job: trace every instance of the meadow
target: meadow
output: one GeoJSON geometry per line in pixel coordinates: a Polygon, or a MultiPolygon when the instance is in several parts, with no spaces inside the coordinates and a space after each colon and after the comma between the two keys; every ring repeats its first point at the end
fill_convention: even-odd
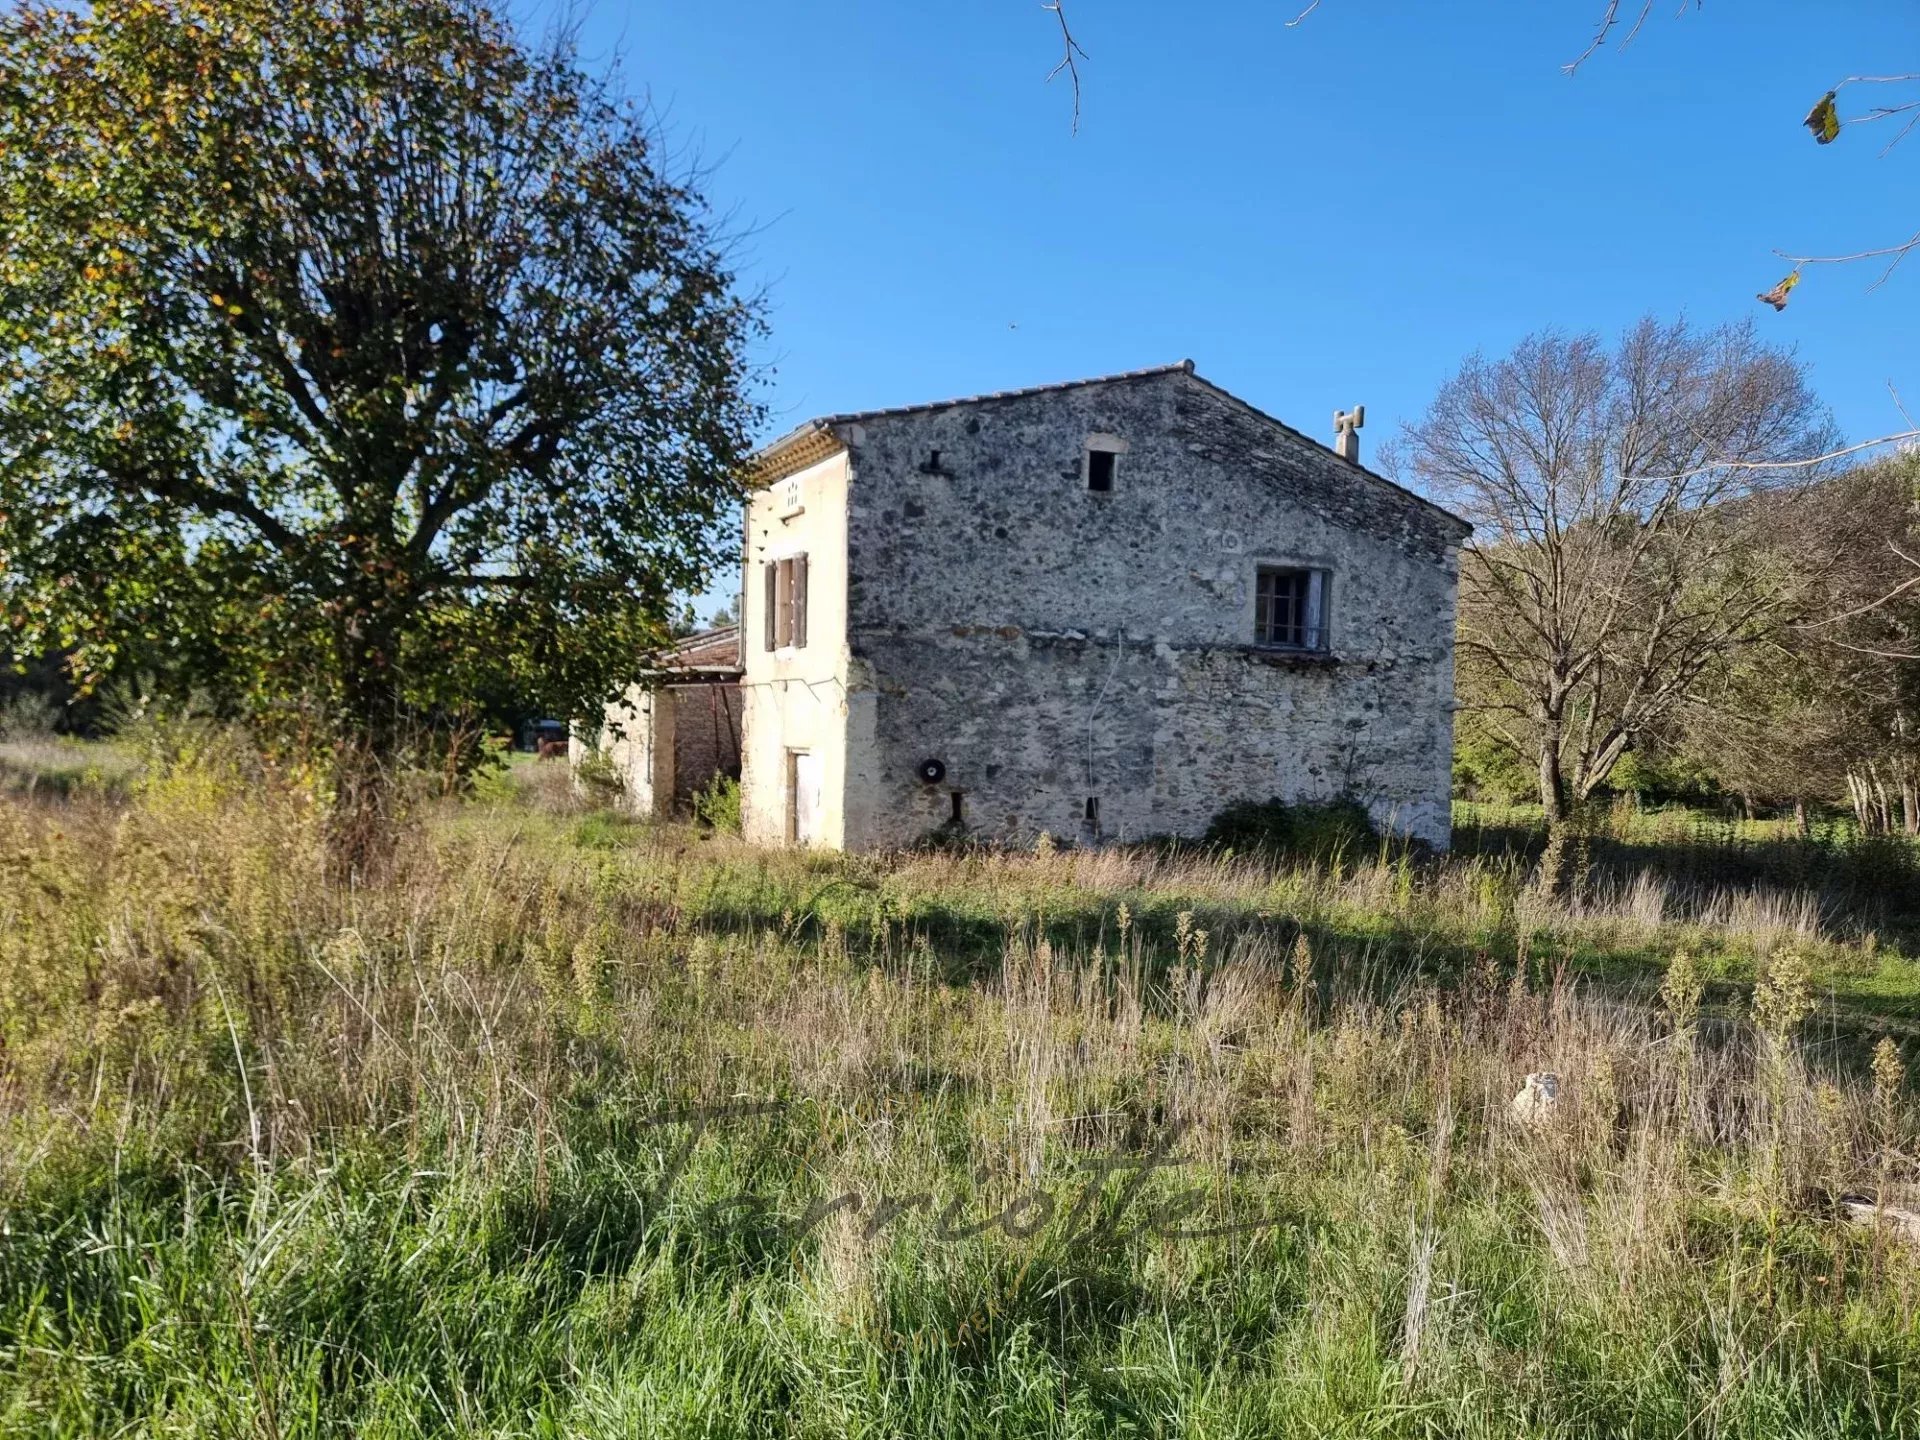
{"type": "Polygon", "coordinates": [[[329,885],[311,796],[216,729],[175,725],[101,756],[0,755],[0,1433],[38,1436],[1870,1436],[1920,1431],[1920,1245],[1898,1221],[1914,1183],[1916,1112],[1905,1069],[1920,1008],[1911,844],[1682,815],[1605,817],[1588,839],[1573,893],[1549,899],[1528,884],[1529,817],[1462,810],[1454,855],[1435,860],[1375,847],[1298,857],[1172,847],[854,856],[762,851],[693,825],[641,824],[575,798],[557,767],[523,766],[462,800],[421,798],[393,873],[357,887],[329,885]],[[1522,1120],[1510,1101],[1533,1071],[1559,1076],[1558,1102],[1522,1120]]]}

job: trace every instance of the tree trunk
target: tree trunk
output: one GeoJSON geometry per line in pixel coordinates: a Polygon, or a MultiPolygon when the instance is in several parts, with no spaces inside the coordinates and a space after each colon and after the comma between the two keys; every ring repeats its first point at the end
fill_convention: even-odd
{"type": "Polygon", "coordinates": [[[1862,833],[1870,833],[1869,817],[1863,781],[1856,770],[1849,769],[1846,773],[1846,783],[1850,805],[1855,814],[1857,825],[1862,833]]]}
{"type": "Polygon", "coordinates": [[[343,661],[343,686],[333,754],[333,799],[328,818],[327,837],[329,867],[335,879],[345,883],[363,882],[384,868],[394,855],[398,758],[401,746],[399,697],[394,666],[399,637],[390,622],[390,597],[376,593],[346,607],[350,617],[336,633],[343,661]]]}
{"type": "Polygon", "coordinates": [[[1549,831],[1564,822],[1568,814],[1565,782],[1561,767],[1558,745],[1552,737],[1541,741],[1538,770],[1540,800],[1549,831]]]}
{"type": "Polygon", "coordinates": [[[1875,833],[1891,835],[1893,828],[1893,805],[1884,779],[1880,776],[1877,766],[1870,763],[1869,768],[1877,824],[1875,833]]]}
{"type": "Polygon", "coordinates": [[[1534,882],[1548,895],[1558,897],[1565,894],[1571,883],[1575,847],[1567,785],[1561,763],[1558,720],[1549,713],[1540,744],[1538,774],[1540,797],[1546,825],[1546,838],[1534,882]]]}
{"type": "Polygon", "coordinates": [[[1795,834],[1803,840],[1809,837],[1810,831],[1807,808],[1805,798],[1797,796],[1794,800],[1793,807],[1795,834]]]}

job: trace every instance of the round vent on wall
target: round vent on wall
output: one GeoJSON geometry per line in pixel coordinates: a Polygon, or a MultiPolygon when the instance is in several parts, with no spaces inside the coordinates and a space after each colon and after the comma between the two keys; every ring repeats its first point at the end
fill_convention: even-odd
{"type": "Polygon", "coordinates": [[[946,767],[943,761],[932,757],[921,762],[917,771],[919,778],[925,783],[930,785],[939,783],[946,776],[946,767]]]}

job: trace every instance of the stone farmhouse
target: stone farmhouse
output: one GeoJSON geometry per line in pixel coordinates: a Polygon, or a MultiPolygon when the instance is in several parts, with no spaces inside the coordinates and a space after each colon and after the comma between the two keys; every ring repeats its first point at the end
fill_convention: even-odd
{"type": "Polygon", "coordinates": [[[678,738],[702,709],[737,716],[744,831],[752,841],[864,849],[898,847],[947,829],[992,842],[1030,844],[1042,833],[1082,843],[1199,833],[1234,801],[1358,799],[1380,825],[1443,847],[1449,836],[1456,576],[1466,523],[1358,463],[1360,411],[1336,415],[1336,447],[1321,445],[1201,378],[1183,364],[916,406],[833,415],[809,422],[763,449],[745,525],[738,651],[712,636],[705,673],[634,692],[619,710],[630,793],[649,810],[698,787],[678,738]],[[716,687],[737,687],[737,702],[691,699],[716,687]]]}

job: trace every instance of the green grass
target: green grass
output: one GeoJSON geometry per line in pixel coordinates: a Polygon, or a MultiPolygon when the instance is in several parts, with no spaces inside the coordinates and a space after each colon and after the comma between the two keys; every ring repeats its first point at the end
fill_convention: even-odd
{"type": "Polygon", "coordinates": [[[112,796],[93,786],[0,807],[0,1434],[305,1436],[1904,1435],[1920,1427],[1920,1249],[1835,1218],[1836,1194],[1911,1187],[1916,1108],[1891,1063],[1920,988],[1898,933],[1775,895],[1611,876],[1600,854],[1585,895],[1549,904],[1491,847],[1434,864],[1370,855],[1293,866],[1181,851],[871,857],[759,852],[726,835],[577,809],[557,768],[524,766],[477,801],[423,811],[391,876],[346,890],[324,883],[314,806],[245,759],[204,747],[112,796]],[[1516,1125],[1506,1105],[1528,1070],[1559,1073],[1563,1100],[1547,1125],[1516,1125]],[[1683,951],[1708,988],[1705,1011],[1654,994],[1683,951]],[[686,1106],[764,1105],[691,1132],[686,1106]]]}
{"type": "Polygon", "coordinates": [[[85,792],[110,795],[124,795],[137,775],[138,763],[125,749],[109,744],[50,736],[41,738],[0,740],[0,794],[62,798],[85,792]]]}

